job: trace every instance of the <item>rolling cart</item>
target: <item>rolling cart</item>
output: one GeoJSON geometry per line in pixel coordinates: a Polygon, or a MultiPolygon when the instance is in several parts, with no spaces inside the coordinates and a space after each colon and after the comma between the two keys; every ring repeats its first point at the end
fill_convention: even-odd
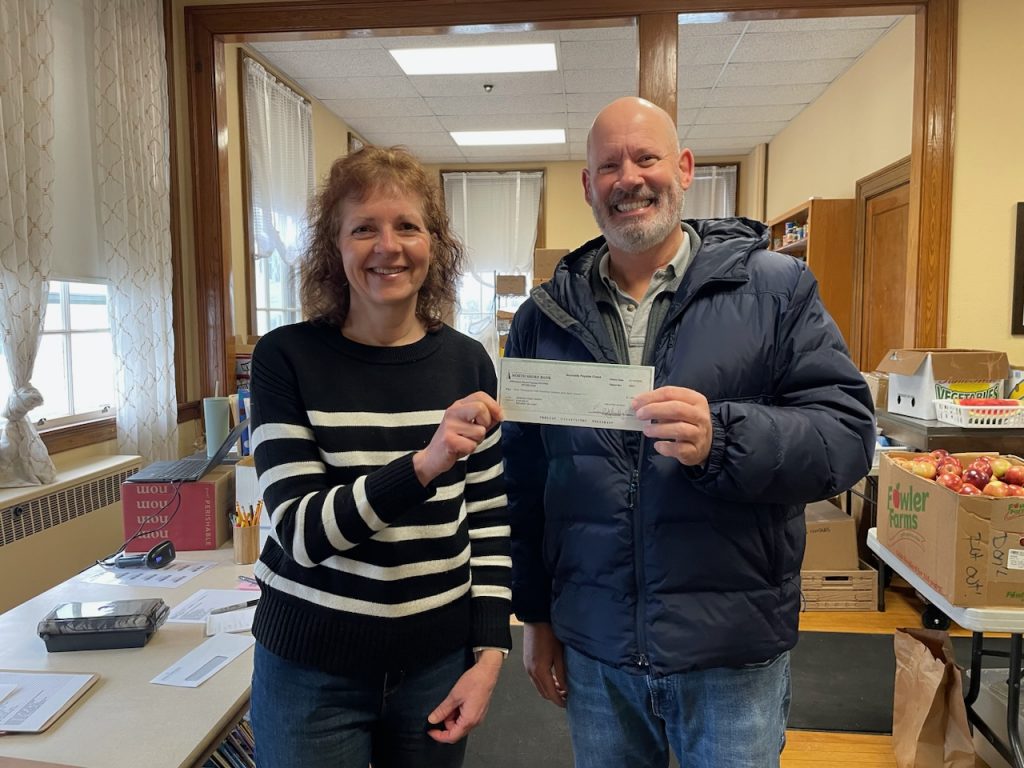
{"type": "Polygon", "coordinates": [[[1019,728],[1022,646],[1024,631],[1024,609],[1004,608],[963,608],[954,606],[916,574],[910,567],[878,541],[876,528],[868,531],[867,545],[890,568],[897,573],[926,598],[934,609],[961,626],[972,631],[970,684],[965,694],[968,718],[971,723],[1014,768],[1024,768],[1024,749],[1019,728]],[[1008,680],[1006,725],[1009,743],[1000,738],[975,710],[973,705],[977,700],[982,679],[981,668],[983,656],[1008,658],[1010,674],[1008,680]],[[985,632],[1010,633],[1010,649],[1009,653],[984,648],[985,632]]]}

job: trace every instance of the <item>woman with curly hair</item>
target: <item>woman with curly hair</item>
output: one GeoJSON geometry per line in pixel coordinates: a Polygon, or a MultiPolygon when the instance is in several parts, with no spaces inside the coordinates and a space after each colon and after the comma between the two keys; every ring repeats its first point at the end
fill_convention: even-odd
{"type": "Polygon", "coordinates": [[[254,571],[262,591],[253,626],[256,645],[251,708],[260,768],[367,768],[461,767],[465,749],[464,736],[482,720],[509,646],[509,532],[501,466],[500,419],[493,366],[481,345],[441,323],[442,312],[453,300],[463,254],[449,227],[438,185],[409,153],[401,149],[369,147],[335,162],[312,210],[310,242],[300,268],[304,322],[275,329],[262,337],[253,352],[251,377],[254,460],[273,529],[254,571]]]}

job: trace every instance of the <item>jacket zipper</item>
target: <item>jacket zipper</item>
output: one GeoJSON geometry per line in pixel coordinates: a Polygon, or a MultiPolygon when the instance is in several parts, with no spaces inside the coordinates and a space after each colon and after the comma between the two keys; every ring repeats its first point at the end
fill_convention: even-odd
{"type": "MultiPolygon", "coordinates": [[[[634,569],[637,601],[636,614],[636,628],[637,643],[639,652],[635,659],[636,665],[642,669],[649,668],[649,660],[647,652],[646,619],[646,592],[644,583],[645,563],[642,528],[644,523],[638,513],[639,507],[638,499],[639,491],[639,468],[634,468],[631,472],[628,499],[633,528],[634,544],[634,569]]],[[[641,437],[640,450],[640,456],[642,461],[644,437],[641,437]]]]}

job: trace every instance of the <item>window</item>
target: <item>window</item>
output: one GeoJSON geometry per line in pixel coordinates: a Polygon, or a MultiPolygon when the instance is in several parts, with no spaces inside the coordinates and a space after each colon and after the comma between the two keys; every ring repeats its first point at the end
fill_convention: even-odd
{"type": "Polygon", "coordinates": [[[737,197],[738,165],[697,165],[694,170],[693,182],[686,194],[684,213],[685,218],[721,218],[735,216],[737,197]]]}
{"type": "Polygon", "coordinates": [[[314,188],[312,144],[312,114],[310,102],[283,83],[251,57],[244,57],[244,128],[249,186],[248,191],[249,212],[248,223],[249,246],[252,263],[255,334],[260,335],[279,326],[300,320],[298,261],[303,249],[306,210],[314,188]]]}
{"type": "MultiPolygon", "coordinates": [[[[102,283],[68,282],[50,280],[45,322],[31,382],[45,398],[43,404],[29,413],[37,425],[58,426],[86,417],[111,412],[115,399],[115,367],[108,309],[108,287],[102,283]]],[[[5,402],[10,392],[10,377],[5,358],[0,349],[0,398],[5,402]]]]}

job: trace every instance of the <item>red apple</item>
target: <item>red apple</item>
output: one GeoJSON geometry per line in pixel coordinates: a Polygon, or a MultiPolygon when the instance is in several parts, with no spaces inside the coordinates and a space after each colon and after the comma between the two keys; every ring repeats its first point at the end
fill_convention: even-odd
{"type": "Polygon", "coordinates": [[[955,463],[947,459],[937,467],[937,474],[953,474],[959,476],[962,474],[963,470],[959,462],[955,463]]]}
{"type": "Polygon", "coordinates": [[[974,485],[965,481],[959,492],[962,495],[982,495],[982,491],[974,485]]]}
{"type": "Polygon", "coordinates": [[[991,463],[994,459],[994,457],[987,455],[980,455],[971,463],[976,463],[980,462],[985,463],[991,465],[991,463]]]}
{"type": "Polygon", "coordinates": [[[1001,479],[1005,482],[1024,486],[1024,465],[1011,465],[1006,471],[1001,479]]]}
{"type": "Polygon", "coordinates": [[[998,457],[991,462],[992,472],[995,478],[1002,478],[1007,470],[1011,465],[1010,461],[1002,457],[998,457]]]}
{"type": "Polygon", "coordinates": [[[944,449],[938,449],[931,451],[929,455],[937,462],[941,464],[944,459],[950,455],[948,451],[944,449]]]}
{"type": "Polygon", "coordinates": [[[991,466],[983,462],[974,462],[969,469],[973,469],[983,476],[985,482],[988,482],[992,476],[991,466]]]}
{"type": "Polygon", "coordinates": [[[980,491],[988,482],[989,478],[984,475],[976,468],[970,467],[963,472],[962,479],[965,485],[971,485],[980,491]]]}
{"type": "Polygon", "coordinates": [[[994,497],[1005,497],[1009,495],[1006,483],[998,480],[992,480],[986,484],[982,490],[983,494],[994,497]]]}
{"type": "Polygon", "coordinates": [[[959,492],[964,484],[962,479],[958,474],[947,472],[938,475],[936,479],[937,483],[946,487],[955,492],[959,492]]]}
{"type": "Polygon", "coordinates": [[[1008,491],[1008,495],[1013,496],[1024,496],[1024,486],[1019,485],[1015,484],[1006,483],[1008,491]]]}

